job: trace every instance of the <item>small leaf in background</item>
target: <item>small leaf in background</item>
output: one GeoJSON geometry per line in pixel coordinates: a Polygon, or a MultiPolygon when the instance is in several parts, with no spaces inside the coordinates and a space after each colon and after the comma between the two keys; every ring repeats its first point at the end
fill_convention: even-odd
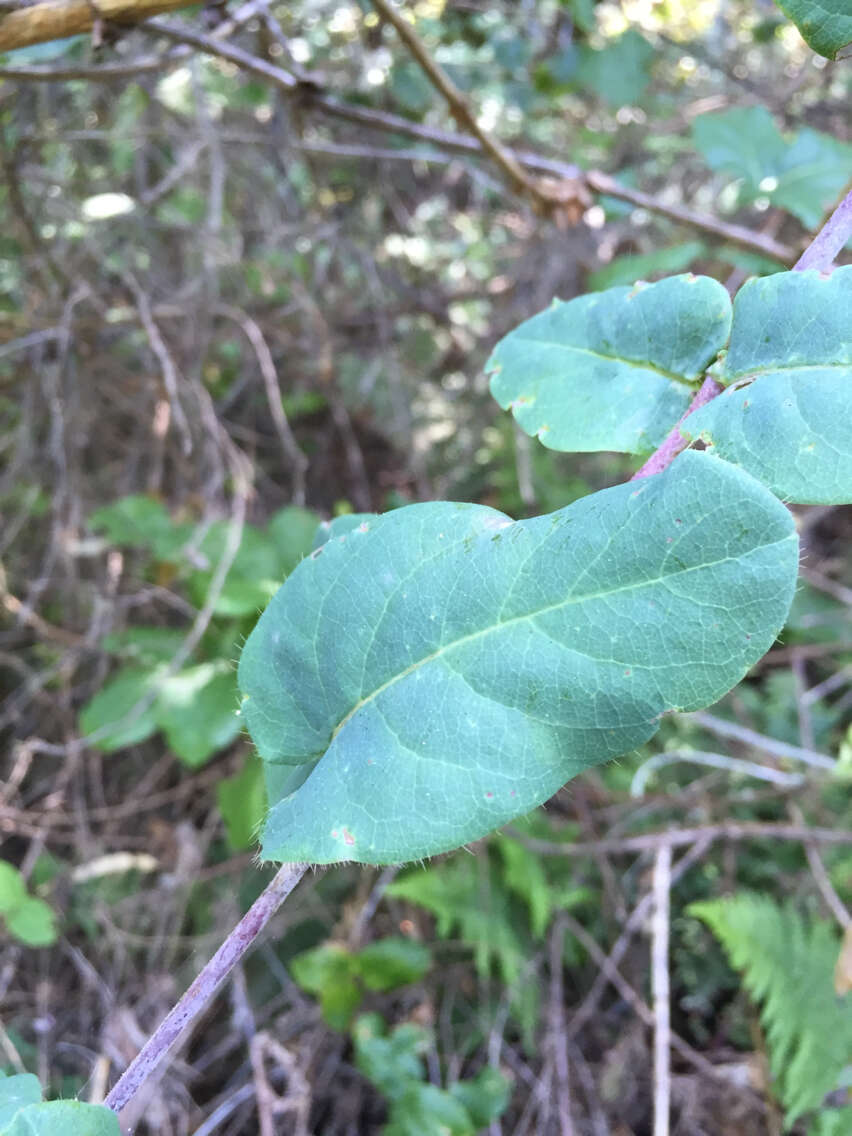
{"type": "Polygon", "coordinates": [[[159,729],[153,703],[131,721],[123,721],[141,699],[147,695],[157,680],[157,671],[148,668],[125,667],[106,683],[81,710],[79,717],[80,731],[87,736],[106,728],[104,734],[91,743],[102,752],[109,753],[144,740],[153,735],[159,729]]]}
{"type": "Polygon", "coordinates": [[[293,505],[276,512],[270,519],[266,528],[267,533],[278,549],[280,568],[283,574],[289,574],[297,565],[313,548],[315,535],[320,522],[318,516],[308,510],[293,505]]]}
{"type": "Polygon", "coordinates": [[[695,240],[666,247],[646,253],[618,256],[602,268],[590,273],[587,282],[589,291],[602,291],[612,287],[634,284],[638,281],[646,281],[655,276],[683,272],[696,260],[707,254],[707,246],[701,241],[695,240]]]}
{"type": "Polygon", "coordinates": [[[541,859],[518,841],[500,834],[493,843],[504,863],[503,879],[507,887],[512,891],[528,906],[530,914],[530,927],[535,938],[543,937],[549,923],[552,912],[552,894],[541,859]]]}
{"type": "Polygon", "coordinates": [[[641,454],[653,452],[687,408],[699,378],[728,339],[732,304],[723,286],[711,278],[680,275],[650,285],[624,286],[558,303],[521,324],[498,343],[485,367],[492,375],[489,388],[501,407],[511,410],[520,427],[550,449],[573,452],[607,450],[641,454]]]}
{"type": "Polygon", "coordinates": [[[431,955],[429,949],[421,943],[404,938],[383,938],[365,947],[356,955],[358,973],[368,990],[386,992],[401,986],[418,981],[426,974],[431,964],[431,955]]]}
{"type": "Polygon", "coordinates": [[[265,611],[243,650],[239,671],[243,714],[261,757],[270,764],[305,770],[303,783],[272,803],[263,834],[263,856],[288,861],[390,863],[435,854],[486,834],[538,805],[581,770],[639,745],[654,735],[666,710],[702,707],[720,698],[770,646],[789,611],[798,565],[796,533],[788,510],[754,479],[705,453],[686,452],[661,474],[586,497],[558,512],[518,523],[484,506],[435,503],[404,507],[325,545],[296,569],[265,611]],[[725,607],[704,599],[722,593],[725,607]]]}
{"type": "Polygon", "coordinates": [[[324,944],[296,956],[291,960],[290,967],[294,981],[305,991],[318,996],[323,1018],[332,1028],[343,1030],[347,1028],[362,999],[362,991],[356,979],[357,963],[349,951],[337,944],[324,944]]]}
{"type": "Polygon", "coordinates": [[[169,663],[178,652],[186,636],[186,632],[177,628],[157,627],[131,627],[110,634],[103,639],[102,645],[105,650],[136,662],[145,667],[154,667],[161,663],[169,663]]]}
{"type": "Polygon", "coordinates": [[[486,1128],[500,1117],[508,1105],[511,1093],[511,1086],[506,1077],[493,1067],[485,1066],[475,1077],[450,1084],[449,1091],[465,1108],[473,1121],[476,1131],[486,1128]]]}
{"type": "Polygon", "coordinates": [[[123,497],[112,504],[96,510],[89,516],[89,525],[96,531],[103,532],[111,543],[149,549],[158,560],[169,560],[175,558],[192,534],[192,525],[174,523],[164,503],[142,494],[123,497]]]}
{"type": "Polygon", "coordinates": [[[592,90],[612,106],[633,105],[640,99],[648,84],[650,77],[650,66],[656,52],[653,47],[636,29],[631,28],[599,50],[582,45],[575,79],[580,86],[592,90]]]}
{"type": "Polygon", "coordinates": [[[848,0],[775,0],[782,11],[795,23],[806,42],[815,51],[829,59],[834,59],[846,54],[844,50],[852,44],[852,12],[848,0]]]}
{"type": "Polygon", "coordinates": [[[4,915],[6,926],[9,932],[23,943],[32,947],[51,946],[57,938],[54,922],[54,913],[47,903],[35,896],[27,896],[18,906],[4,915]]]}
{"type": "Polygon", "coordinates": [[[362,1073],[377,1086],[384,1095],[393,1100],[402,1095],[410,1082],[419,1083],[425,1074],[421,1058],[430,1047],[431,1037],[426,1029],[413,1023],[404,1023],[396,1027],[388,1034],[386,1025],[379,1013],[361,1014],[354,1023],[352,1032],[356,1064],[362,1073]]]}
{"type": "Polygon", "coordinates": [[[235,675],[230,662],[209,662],[186,668],[162,682],[159,687],[157,700],[153,709],[157,726],[164,730],[170,746],[183,763],[194,768],[204,764],[214,753],[228,745],[239,735],[242,725],[237,713],[238,701],[235,675]]]}
{"type": "Polygon", "coordinates": [[[390,1111],[389,1122],[383,1131],[385,1136],[476,1136],[477,1129],[463,1104],[447,1091],[429,1083],[409,1083],[404,1093],[394,1101],[390,1111]]]}
{"type": "Polygon", "coordinates": [[[27,894],[26,885],[18,869],[6,861],[0,861],[0,915],[4,915],[18,907],[26,898],[27,894]]]}
{"type": "Polygon", "coordinates": [[[742,181],[741,193],[748,202],[763,194],[775,205],[792,213],[808,228],[817,228],[826,212],[832,208],[852,176],[852,145],[807,127],[802,128],[788,140],[782,135],[769,111],[761,106],[732,108],[695,117],[692,127],[693,143],[711,169],[729,174],[742,181]]]}
{"type": "MultiPolygon", "coordinates": [[[[254,526],[244,525],[239,546],[213,610],[218,615],[235,616],[256,615],[261,611],[286,575],[281,555],[275,541],[254,526]]],[[[190,594],[199,606],[205,603],[216,568],[226,549],[231,521],[218,521],[211,524],[196,553],[196,559],[201,559],[204,565],[191,573],[188,582],[190,594]]]]}
{"type": "Polygon", "coordinates": [[[736,296],[730,346],[716,376],[723,384],[737,384],[687,418],[682,431],[686,437],[700,438],[713,447],[710,452],[745,469],[785,501],[808,504],[840,504],[852,501],[852,341],[847,332],[852,323],[852,266],[846,266],[826,277],[815,271],[781,273],[746,283],[736,296]]]}
{"type": "Polygon", "coordinates": [[[267,796],[263,773],[263,764],[253,752],[246,760],[241,771],[231,777],[222,779],[216,786],[217,803],[225,825],[227,841],[232,851],[240,851],[251,847],[257,842],[259,830],[267,809],[267,796]]]}

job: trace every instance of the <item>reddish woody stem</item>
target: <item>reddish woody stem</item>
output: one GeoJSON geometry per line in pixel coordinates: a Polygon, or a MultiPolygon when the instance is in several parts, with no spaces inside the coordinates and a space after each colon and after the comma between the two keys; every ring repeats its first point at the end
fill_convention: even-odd
{"type": "Polygon", "coordinates": [[[676,425],[672,429],[662,444],[633,476],[631,480],[647,477],[662,471],[691,443],[681,433],[679,427],[690,414],[713,399],[725,389],[712,378],[707,376],[687,409],[676,425]]]}

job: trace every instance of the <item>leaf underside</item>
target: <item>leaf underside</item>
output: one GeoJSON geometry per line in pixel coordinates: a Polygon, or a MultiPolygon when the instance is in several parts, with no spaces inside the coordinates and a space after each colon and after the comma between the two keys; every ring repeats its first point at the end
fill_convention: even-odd
{"type": "Polygon", "coordinates": [[[388,863],[429,856],[477,838],[535,807],[581,770],[634,748],[652,736],[666,711],[704,707],[730,689],[770,646],[793,600],[798,546],[789,512],[754,479],[706,454],[687,452],[661,475],[593,494],[551,515],[516,522],[485,506],[433,503],[404,507],[331,539],[298,567],[272,600],[245,646],[238,671],[245,720],[267,768],[271,807],[263,834],[263,856],[270,860],[388,863]]]}

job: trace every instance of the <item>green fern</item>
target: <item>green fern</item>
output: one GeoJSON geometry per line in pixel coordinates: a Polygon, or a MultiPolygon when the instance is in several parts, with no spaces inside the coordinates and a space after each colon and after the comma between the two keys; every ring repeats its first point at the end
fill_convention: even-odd
{"type": "Polygon", "coordinates": [[[839,999],[833,991],[832,975],[841,945],[832,925],[824,921],[805,922],[790,906],[781,907],[766,897],[745,893],[732,898],[694,903],[687,910],[702,919],[720,940],[733,966],[742,972],[745,988],[761,1007],[761,1019],[766,1034],[772,1075],[789,1125],[805,1112],[820,1106],[825,1096],[838,1087],[844,1069],[852,1063],[852,998],[839,999]]]}

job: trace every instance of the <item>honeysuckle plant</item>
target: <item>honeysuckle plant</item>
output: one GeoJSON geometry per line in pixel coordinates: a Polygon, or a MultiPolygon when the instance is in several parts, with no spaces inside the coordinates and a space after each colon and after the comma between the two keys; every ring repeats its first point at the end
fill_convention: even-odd
{"type": "MultiPolygon", "coordinates": [[[[488,364],[492,394],[526,432],[548,447],[567,452],[616,451],[648,458],[630,482],[585,497],[554,513],[517,521],[487,506],[442,502],[410,505],[383,515],[348,516],[321,527],[313,548],[275,594],[244,646],[239,665],[240,713],[262,759],[270,807],[261,832],[261,859],[282,864],[274,878],[115,1085],[102,1108],[73,1102],[43,1102],[37,1080],[25,1074],[0,1079],[0,1136],[64,1132],[72,1136],[115,1136],[121,1112],[311,866],[339,863],[393,864],[450,851],[526,813],[583,770],[640,746],[654,735],[666,713],[704,708],[733,688],[770,647],[786,620],[796,584],[799,546],[789,505],[852,503],[852,267],[831,268],[852,233],[852,193],[847,196],[792,270],[747,282],[733,298],[712,278],[684,275],[578,297],[533,316],[498,343],[488,364]]],[[[782,3],[816,49],[833,58],[852,38],[844,3],[819,28],[809,23],[814,4],[782,3]]]]}

